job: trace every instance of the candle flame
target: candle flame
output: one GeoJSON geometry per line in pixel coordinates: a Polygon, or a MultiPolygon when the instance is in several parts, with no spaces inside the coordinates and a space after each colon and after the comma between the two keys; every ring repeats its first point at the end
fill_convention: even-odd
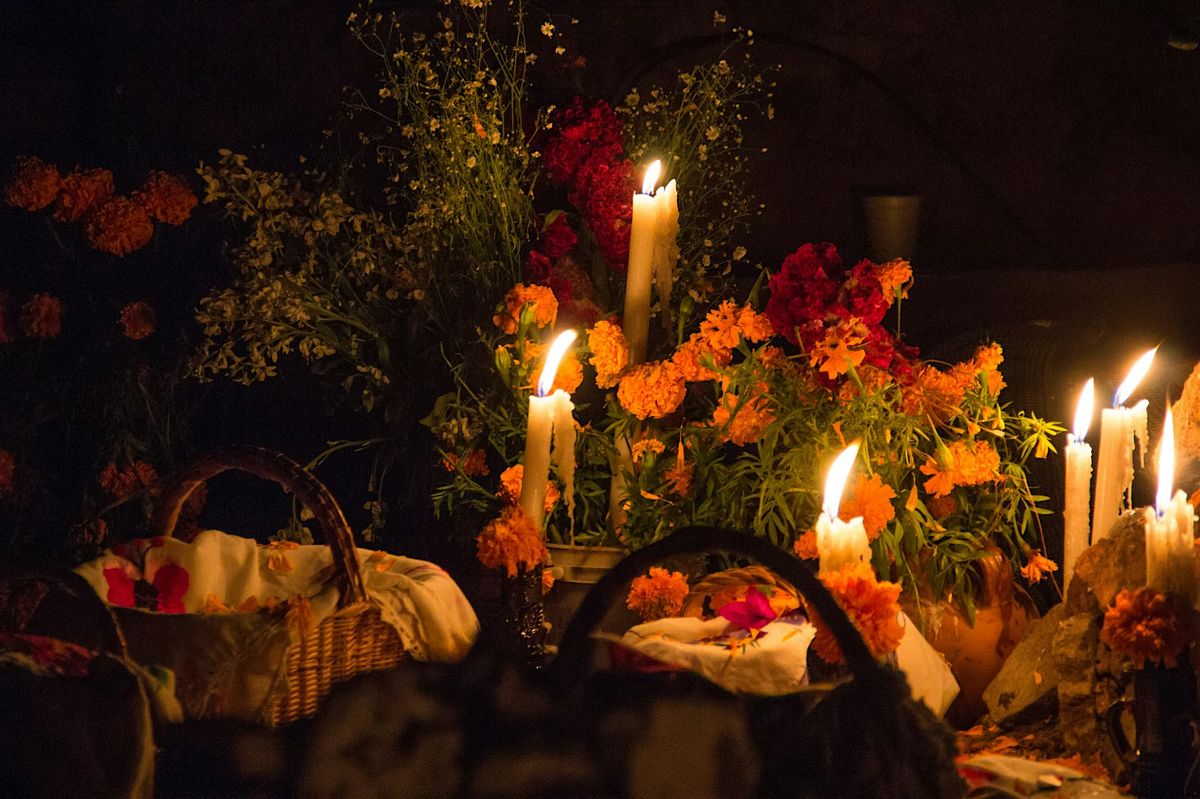
{"type": "Polygon", "coordinates": [[[1175,461],[1173,419],[1170,404],[1168,400],[1162,438],[1160,444],[1158,460],[1158,483],[1156,495],[1156,510],[1160,516],[1164,514],[1170,502],[1174,481],[1175,461]]]}
{"type": "Polygon", "coordinates": [[[647,167],[642,187],[642,193],[649,195],[653,194],[662,172],[662,165],[661,160],[656,160],[647,167]]]}
{"type": "Polygon", "coordinates": [[[1117,390],[1114,401],[1114,407],[1120,407],[1128,400],[1137,386],[1147,373],[1150,368],[1158,348],[1157,345],[1142,355],[1132,367],[1124,381],[1117,390]]]}
{"type": "Polygon", "coordinates": [[[1083,441],[1087,434],[1093,414],[1094,406],[1094,378],[1089,378],[1080,395],[1076,408],[1073,429],[1075,440],[1083,441]]]}
{"type": "Polygon", "coordinates": [[[823,510],[830,519],[837,519],[841,496],[850,472],[853,467],[860,445],[859,441],[855,441],[839,454],[830,467],[826,477],[823,510]]]}
{"type": "Polygon", "coordinates": [[[550,392],[553,385],[557,370],[567,350],[578,336],[575,330],[569,329],[560,334],[554,341],[549,350],[537,384],[537,394],[544,397],[550,392]]]}

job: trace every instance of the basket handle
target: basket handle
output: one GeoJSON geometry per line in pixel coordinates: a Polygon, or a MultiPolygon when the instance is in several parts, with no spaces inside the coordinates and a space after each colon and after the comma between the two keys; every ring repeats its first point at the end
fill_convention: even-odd
{"type": "Polygon", "coordinates": [[[862,637],[830,593],[810,569],[775,545],[757,536],[714,527],[688,525],[665,538],[631,554],[620,562],[589,591],[567,627],[560,645],[559,653],[548,667],[551,675],[564,681],[575,680],[587,670],[589,660],[588,639],[603,618],[620,590],[651,566],[668,557],[686,554],[698,554],[723,550],[751,557],[795,586],[827,624],[845,656],[850,671],[856,679],[880,676],[882,668],[869,651],[862,637]]]}
{"type": "Polygon", "coordinates": [[[342,587],[339,607],[365,601],[367,596],[355,549],[352,532],[340,507],[326,486],[302,466],[281,453],[255,446],[231,446],[200,456],[165,480],[149,526],[153,534],[169,537],[173,534],[185,501],[196,488],[210,478],[230,470],[242,471],[276,483],[292,494],[311,513],[332,553],[334,569],[342,587]]]}

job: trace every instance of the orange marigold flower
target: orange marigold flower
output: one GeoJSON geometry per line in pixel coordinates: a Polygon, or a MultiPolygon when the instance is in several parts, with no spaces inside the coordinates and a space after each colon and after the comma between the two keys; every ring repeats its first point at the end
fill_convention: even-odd
{"type": "Polygon", "coordinates": [[[101,202],[87,218],[86,231],[90,245],[96,250],[118,256],[141,249],[152,239],[154,230],[153,223],[144,208],[126,197],[115,196],[101,202]]]}
{"type": "Polygon", "coordinates": [[[588,345],[591,355],[591,363],[596,372],[596,385],[600,388],[610,388],[617,385],[621,375],[629,364],[629,351],[628,344],[622,329],[611,321],[600,320],[590,329],[588,335],[588,345]]]}
{"type": "Polygon", "coordinates": [[[1106,610],[1100,639],[1114,651],[1129,656],[1136,668],[1142,668],[1146,661],[1156,664],[1163,663],[1168,667],[1176,667],[1180,654],[1191,638],[1193,611],[1186,601],[1175,593],[1164,594],[1151,587],[1144,587],[1132,592],[1125,588],[1115,597],[1113,606],[1106,610]]]}
{"type": "Polygon", "coordinates": [[[679,368],[669,361],[655,361],[634,366],[619,382],[618,398],[622,406],[640,419],[664,417],[676,410],[686,395],[686,384],[679,368]]]}
{"type": "Polygon", "coordinates": [[[912,269],[910,264],[906,259],[897,258],[879,265],[876,270],[876,277],[881,286],[885,302],[890,306],[897,298],[906,298],[908,294],[908,288],[912,279],[912,269]]]}
{"type": "Polygon", "coordinates": [[[8,205],[32,212],[38,211],[50,205],[58,195],[61,181],[59,170],[54,165],[45,163],[36,157],[25,157],[18,160],[13,171],[13,179],[5,189],[5,201],[8,205]]]}
{"type": "Polygon", "coordinates": [[[920,416],[927,415],[937,422],[944,422],[959,411],[963,398],[965,387],[955,376],[943,372],[928,364],[920,364],[914,368],[912,382],[904,386],[902,400],[902,410],[906,415],[920,416]]]}
{"type": "Polygon", "coordinates": [[[741,332],[739,326],[739,310],[736,304],[731,300],[725,300],[718,306],[710,310],[700,325],[699,334],[707,342],[713,351],[730,351],[737,347],[740,342],[741,332]]]}
{"type": "Polygon", "coordinates": [[[108,169],[96,168],[91,170],[73,172],[62,179],[53,216],[56,221],[65,222],[74,222],[84,217],[105,200],[113,195],[114,189],[113,175],[108,169]]]}
{"type": "Polygon", "coordinates": [[[46,292],[30,296],[22,306],[20,320],[21,329],[25,336],[35,339],[54,339],[61,333],[63,310],[63,303],[56,297],[46,292]]]}
{"type": "Polygon", "coordinates": [[[664,478],[669,489],[679,497],[686,498],[690,495],[694,477],[694,465],[690,463],[678,463],[664,472],[664,478]]]}
{"type": "Polygon", "coordinates": [[[152,306],[144,301],[136,301],[126,305],[120,310],[119,322],[123,335],[132,340],[141,340],[149,336],[154,332],[156,323],[156,315],[152,306]]]}
{"type": "Polygon", "coordinates": [[[637,613],[645,622],[674,616],[678,614],[689,591],[689,587],[686,575],[681,572],[672,572],[660,567],[651,567],[647,575],[638,577],[633,580],[627,598],[627,607],[637,613]]]}
{"type": "Polygon", "coordinates": [[[767,315],[756,311],[747,304],[738,311],[737,324],[743,338],[752,343],[756,343],[768,340],[776,334],[767,315]]]}
{"type": "Polygon", "coordinates": [[[135,461],[123,469],[119,469],[114,462],[110,462],[101,472],[98,479],[100,487],[115,499],[122,499],[140,490],[146,489],[152,494],[156,490],[158,482],[158,474],[153,466],[143,461],[135,461]]]}
{"type": "Polygon", "coordinates": [[[149,173],[141,188],[133,194],[134,201],[141,205],[153,220],[173,225],[180,225],[187,220],[199,201],[181,177],[156,170],[149,173]]]}
{"type": "Polygon", "coordinates": [[[15,459],[12,453],[5,449],[0,449],[0,497],[11,496],[15,491],[15,476],[16,466],[15,459]]]}
{"type": "Polygon", "coordinates": [[[295,569],[287,552],[299,549],[300,544],[294,541],[284,540],[274,540],[264,547],[267,552],[268,559],[267,566],[270,571],[280,574],[290,574],[295,569]]]}
{"type": "MultiPolygon", "coordinates": [[[[561,360],[555,373],[554,380],[551,387],[551,392],[561,389],[569,393],[575,392],[582,383],[583,377],[582,367],[574,351],[568,351],[561,360]]],[[[526,359],[533,365],[530,376],[531,389],[540,378],[545,356],[549,349],[549,345],[531,342],[526,345],[525,354],[526,359]]]]}
{"type": "Polygon", "coordinates": [[[800,559],[815,560],[819,558],[819,551],[817,545],[817,538],[814,530],[809,530],[799,535],[793,545],[793,550],[800,559]]]}
{"type": "MultiPolygon", "coordinates": [[[[899,621],[900,608],[898,603],[901,587],[898,583],[877,580],[870,566],[860,563],[848,564],[837,571],[820,574],[820,578],[862,636],[872,654],[881,658],[897,648],[905,632],[899,621]]],[[[822,659],[831,664],[844,662],[844,656],[831,631],[817,612],[809,606],[809,615],[817,631],[811,646],[822,659]]]]}
{"type": "Polygon", "coordinates": [[[459,468],[467,475],[473,475],[484,476],[490,473],[486,463],[486,452],[482,449],[475,448],[462,458],[456,453],[446,453],[443,457],[443,467],[448,471],[454,471],[459,468]]]}
{"type": "Polygon", "coordinates": [[[734,391],[726,391],[714,411],[712,425],[722,431],[722,440],[742,446],[758,441],[765,429],[776,419],[766,398],[755,395],[741,401],[734,391]]]}
{"type": "Polygon", "coordinates": [[[980,440],[973,442],[957,440],[944,449],[941,455],[942,463],[932,457],[919,468],[921,472],[929,476],[924,485],[926,492],[936,497],[945,496],[956,486],[973,486],[1002,480],[999,470],[999,454],[988,442],[980,440]]]}
{"type": "Polygon", "coordinates": [[[1045,575],[1058,570],[1058,565],[1052,560],[1042,555],[1039,549],[1034,549],[1029,553],[1027,564],[1019,569],[1022,575],[1031,585],[1040,582],[1045,575]]]}
{"type": "Polygon", "coordinates": [[[477,537],[477,557],[484,566],[490,568],[504,568],[509,577],[515,577],[519,570],[532,568],[546,562],[549,553],[532,520],[517,505],[507,505],[502,509],[500,516],[488,523],[477,537]]]}
{"type": "Polygon", "coordinates": [[[958,509],[958,503],[956,498],[951,494],[947,494],[942,496],[932,496],[925,503],[926,508],[934,518],[940,520],[954,512],[958,509]]]}
{"type": "Polygon", "coordinates": [[[834,379],[862,363],[865,357],[864,338],[858,331],[858,325],[839,324],[827,331],[824,340],[816,345],[810,355],[810,364],[826,374],[827,378],[834,379]]]}
{"type": "MultiPolygon", "coordinates": [[[[500,476],[500,484],[497,495],[505,504],[514,505],[519,503],[523,482],[523,464],[517,464],[504,470],[500,476]]],[[[550,514],[560,497],[560,492],[554,481],[548,479],[544,505],[545,513],[550,514]]]]}
{"type": "Polygon", "coordinates": [[[705,365],[706,360],[716,367],[724,367],[730,363],[733,351],[725,349],[713,349],[711,342],[700,333],[696,333],[677,349],[672,357],[672,362],[680,371],[686,382],[700,382],[718,379],[720,375],[705,365]]]}
{"type": "Polygon", "coordinates": [[[840,504],[839,511],[840,517],[846,519],[861,517],[869,540],[874,541],[880,534],[888,522],[895,518],[895,511],[891,501],[896,497],[895,491],[876,474],[867,476],[859,472],[854,482],[849,486],[840,504]]]}
{"type": "Polygon", "coordinates": [[[539,328],[552,327],[557,319],[558,303],[551,288],[539,285],[527,285],[519,283],[508,291],[504,299],[504,307],[493,318],[493,322],[503,333],[510,334],[516,333],[522,310],[526,304],[531,304],[533,308],[535,326],[539,328]]]}
{"type": "Polygon", "coordinates": [[[655,438],[645,438],[633,443],[631,450],[632,459],[634,463],[640,462],[647,452],[655,454],[661,454],[665,449],[663,442],[655,438]]]}

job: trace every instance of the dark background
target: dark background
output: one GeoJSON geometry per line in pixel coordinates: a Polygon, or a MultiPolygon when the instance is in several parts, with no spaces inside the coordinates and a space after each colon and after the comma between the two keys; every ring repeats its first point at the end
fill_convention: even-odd
{"type": "MultiPolygon", "coordinates": [[[[1161,364],[1144,388],[1156,419],[1200,353],[1195,262],[1200,261],[1200,54],[1167,46],[1196,26],[1195,3],[1130,0],[971,2],[956,0],[750,0],[712,3],[671,0],[579,1],[534,8],[552,14],[570,51],[587,57],[586,70],[565,70],[545,61],[536,67],[543,100],[562,100],[579,91],[618,101],[633,82],[667,81],[676,70],[715,54],[713,8],[754,31],[759,64],[779,64],[775,121],[750,133],[767,152],[754,158],[754,189],[767,208],[743,237],[751,259],[773,267],[805,240],[832,240],[856,256],[865,246],[855,196],[865,186],[904,185],[923,195],[921,233],[914,261],[918,282],[904,310],[904,331],[927,353],[956,358],[990,335],[1006,345],[1011,400],[1047,416],[1067,418],[1078,384],[1094,373],[1105,397],[1140,350],[1162,342],[1161,364]]],[[[241,2],[44,2],[8,0],[0,5],[0,158],[32,153],[63,165],[108,165],[117,175],[118,190],[152,167],[188,174],[219,147],[252,153],[262,166],[289,169],[314,148],[339,112],[343,85],[369,82],[375,66],[344,28],[353,3],[328,0],[241,2]]],[[[305,375],[249,388],[217,385],[197,423],[200,444],[240,441],[276,446],[303,460],[353,428],[353,421],[329,416],[305,375]]],[[[201,208],[180,279],[200,288],[223,280],[220,221],[201,208]]],[[[365,465],[348,456],[331,462],[324,475],[357,513],[365,465]]],[[[417,20],[437,12],[437,2],[394,3],[417,20]]],[[[1042,478],[1057,495],[1060,465],[1050,464],[1042,478]]],[[[228,530],[247,509],[244,492],[228,520],[228,530]]]]}

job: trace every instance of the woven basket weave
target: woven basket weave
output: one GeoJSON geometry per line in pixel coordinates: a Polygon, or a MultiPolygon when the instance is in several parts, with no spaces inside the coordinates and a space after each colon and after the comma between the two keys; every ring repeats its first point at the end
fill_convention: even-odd
{"type": "Polygon", "coordinates": [[[244,446],[222,449],[196,459],[166,481],[150,529],[165,537],[173,534],[186,498],[205,481],[228,470],[242,471],[275,482],[293,494],[311,513],[333,555],[334,577],[340,591],[339,608],[286,648],[283,679],[277,681],[266,703],[268,723],[279,725],[313,715],[334,684],[362,673],[396,666],[406,655],[398,633],[382,619],[379,608],[368,599],[355,552],[352,532],[336,500],[318,479],[286,456],[261,448],[244,446]]]}
{"type": "Polygon", "coordinates": [[[774,607],[778,612],[782,606],[781,599],[786,595],[790,601],[788,607],[796,607],[800,606],[799,593],[793,585],[771,570],[760,565],[753,565],[745,567],[729,569],[710,574],[695,583],[685,598],[679,616],[700,617],[704,615],[705,602],[723,596],[733,599],[733,595],[750,586],[768,586],[780,593],[780,597],[775,599],[772,604],[780,603],[780,607],[774,607]]]}

